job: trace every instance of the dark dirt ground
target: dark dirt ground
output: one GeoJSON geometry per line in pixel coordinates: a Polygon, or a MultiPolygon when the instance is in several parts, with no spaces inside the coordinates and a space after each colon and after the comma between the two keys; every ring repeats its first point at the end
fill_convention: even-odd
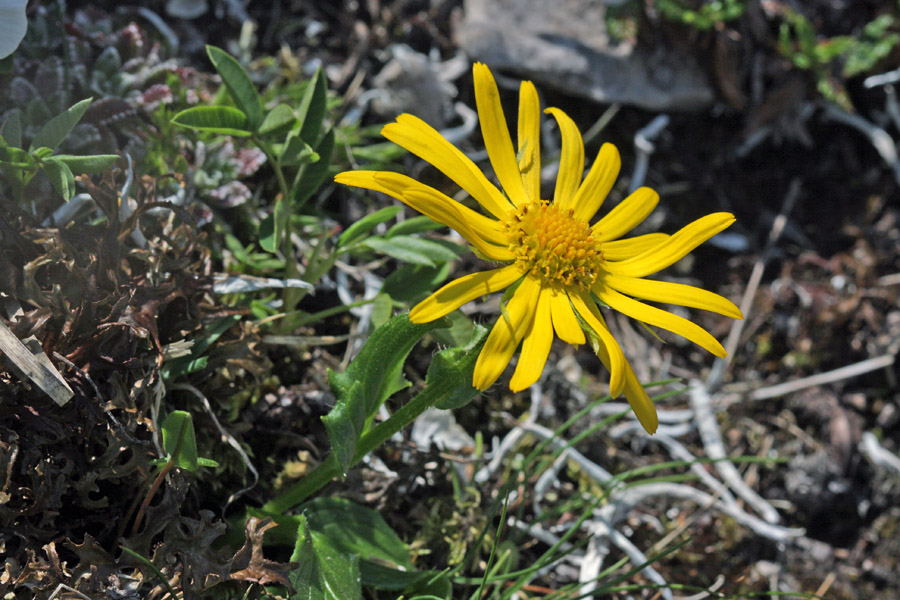
{"type": "MultiPolygon", "coordinates": [[[[814,593],[837,599],[893,600],[900,585],[900,474],[872,463],[859,449],[864,433],[872,431],[895,458],[900,450],[900,397],[897,364],[756,400],[753,391],[896,353],[900,344],[900,199],[895,175],[863,133],[830,118],[810,72],[796,69],[776,51],[777,19],[770,19],[767,39],[751,38],[744,17],[703,33],[658,18],[649,24],[663,36],[682,36],[719,94],[714,105],[702,111],[670,114],[670,124],[656,140],[646,183],[662,191],[661,211],[670,227],[715,210],[733,211],[738,221],[731,231],[746,248],[703,247],[673,273],[739,301],[757,263],[764,260],[764,271],[720,393],[730,404],[718,419],[730,456],[776,456],[786,461],[768,466],[740,466],[747,483],[779,508],[785,526],[805,528],[803,543],[780,544],[765,540],[720,514],[683,506],[693,520],[688,545],[656,567],[668,581],[715,587],[720,574],[726,581],[720,592],[780,590],[814,593]],[[757,81],[749,68],[717,70],[716,47],[742,34],[736,65],[765,64],[757,81]],[[782,234],[770,247],[767,241],[779,214],[787,218],[782,234]]],[[[146,556],[178,555],[210,573],[231,573],[247,563],[247,553],[222,557],[208,547],[222,532],[222,507],[228,495],[245,484],[239,461],[225,456],[225,474],[193,482],[176,477],[147,515],[145,529],[130,522],[147,472],[147,421],[158,379],[153,377],[159,346],[202,331],[230,310],[208,303],[206,232],[185,227],[146,256],[130,251],[125,270],[110,256],[117,234],[86,227],[59,243],[4,200],[0,280],[15,282],[5,293],[26,305],[26,319],[11,328],[21,337],[31,334],[78,369],[59,367],[77,394],[67,407],[58,408],[8,370],[0,370],[0,552],[5,561],[0,590],[16,597],[47,597],[56,584],[92,577],[105,590],[126,590],[112,556],[120,539],[146,556]],[[47,282],[72,267],[50,266],[30,285],[21,269],[42,251],[84,266],[99,257],[109,261],[86,276],[95,290],[72,322],[59,313],[65,303],[47,282]]],[[[454,26],[462,19],[460,0],[294,1],[248,3],[247,13],[258,22],[256,55],[272,54],[289,45],[300,64],[316,59],[329,69],[331,91],[350,100],[369,87],[386,60],[384,50],[397,42],[448,60],[458,52],[454,26]],[[308,38],[312,22],[323,32],[308,38]]],[[[256,398],[229,427],[256,458],[263,482],[275,480],[286,461],[302,472],[305,460],[321,458],[328,444],[318,418],[329,410],[325,368],[341,365],[342,346],[293,353],[264,345],[250,326],[228,331],[210,358],[222,373],[190,383],[201,390],[247,391],[256,398]]],[[[446,464],[438,453],[408,453],[388,446],[379,455],[397,475],[393,481],[366,467],[330,490],[375,506],[406,540],[418,536],[416,516],[431,513],[431,498],[449,493],[446,464]],[[411,485],[427,471],[427,485],[411,485]]],[[[236,19],[211,13],[199,21],[172,21],[182,45],[177,58],[207,71],[203,43],[229,47],[241,34],[236,19]]],[[[854,3],[820,0],[802,6],[822,37],[851,34],[876,14],[893,10],[878,2],[854,3]]],[[[521,414],[528,402],[494,391],[455,415],[470,433],[480,428],[487,440],[510,429],[499,413],[521,414]]],[[[633,135],[657,115],[622,106],[600,137],[617,144],[623,155],[623,175],[634,165],[633,135]]],[[[648,364],[672,361],[670,373],[684,378],[705,377],[710,361],[692,348],[650,343],[648,364]]],[[[857,114],[900,136],[886,116],[884,87],[865,88],[861,76],[843,82],[857,114]]],[[[547,92],[544,101],[567,110],[585,131],[607,107],[547,92]]],[[[363,209],[346,191],[329,189],[319,208],[343,226],[363,209]]],[[[68,2],[68,11],[108,11],[119,28],[132,19],[151,30],[130,7],[116,3],[68,2]]],[[[588,457],[613,469],[618,458],[605,440],[582,448],[588,457]]],[[[581,407],[558,394],[550,427],[581,407]]],[[[653,447],[631,442],[619,451],[639,455],[639,465],[654,462],[653,447]]],[[[724,341],[730,324],[703,314],[698,321],[724,341]]],[[[350,322],[336,318],[317,327],[315,334],[345,334],[350,322]]],[[[303,307],[311,312],[334,304],[336,296],[325,289],[303,307]]],[[[262,482],[240,501],[253,504],[266,500],[272,484],[262,482]]],[[[651,546],[659,535],[638,523],[634,544],[651,546]]],[[[462,102],[473,105],[468,70],[456,81],[462,102]]],[[[897,47],[873,73],[898,68],[900,55],[897,47]]],[[[167,402],[190,404],[189,390],[175,391],[167,402]]],[[[681,440],[699,454],[703,449],[695,434],[681,440]]],[[[447,549],[436,548],[428,559],[438,566],[447,549]]],[[[643,510],[663,516],[668,507],[657,503],[643,510]]],[[[365,112],[364,124],[384,122],[384,117],[365,112]]],[[[200,444],[217,436],[211,427],[200,432],[200,444]]],[[[423,374],[427,352],[410,369],[423,374]]],[[[589,357],[576,356],[585,369],[597,369],[589,357]]],[[[572,349],[555,347],[559,363],[572,349]]],[[[164,15],[161,1],[146,5],[164,15]]]]}

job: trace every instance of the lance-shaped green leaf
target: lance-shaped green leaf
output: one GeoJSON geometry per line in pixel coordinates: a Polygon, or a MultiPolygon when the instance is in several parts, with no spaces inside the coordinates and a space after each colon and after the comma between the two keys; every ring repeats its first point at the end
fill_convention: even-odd
{"type": "Polygon", "coordinates": [[[328,537],[310,528],[305,517],[300,516],[296,543],[291,562],[298,565],[288,576],[296,591],[290,596],[290,600],[356,600],[362,597],[358,560],[358,556],[346,554],[337,549],[328,537]]]}
{"type": "Polygon", "coordinates": [[[0,138],[0,164],[5,164],[9,166],[21,169],[30,168],[35,168],[36,163],[33,157],[25,151],[19,148],[11,146],[2,145],[2,138],[0,138]]]}
{"type": "Polygon", "coordinates": [[[373,213],[367,215],[350,226],[341,234],[338,240],[338,247],[343,248],[363,238],[368,233],[378,225],[389,220],[394,217],[402,211],[402,207],[398,205],[383,208],[373,213]]]}
{"type": "Polygon", "coordinates": [[[22,144],[22,123],[21,125],[22,111],[18,108],[14,108],[7,112],[7,117],[0,128],[0,137],[4,138],[6,143],[16,148],[21,148],[22,144]]]}
{"type": "Polygon", "coordinates": [[[434,291],[448,277],[451,266],[449,262],[444,262],[436,267],[430,267],[409,264],[401,266],[389,274],[385,279],[381,291],[390,296],[392,300],[410,305],[434,291]]]}
{"type": "Polygon", "coordinates": [[[310,529],[321,533],[330,539],[334,547],[346,555],[356,555],[361,558],[360,569],[364,585],[371,585],[367,574],[380,572],[377,565],[394,570],[413,571],[414,567],[410,557],[409,548],[389,526],[378,512],[343,498],[317,498],[301,505],[300,512],[307,518],[310,529]]]}
{"type": "Polygon", "coordinates": [[[63,163],[75,174],[88,174],[100,172],[109,168],[119,159],[119,155],[95,155],[83,156],[58,154],[53,156],[53,159],[63,163]]]}
{"type": "Polygon", "coordinates": [[[288,136],[285,143],[281,147],[278,160],[282,166],[297,166],[315,162],[319,160],[319,156],[312,147],[303,140],[296,131],[292,131],[288,136]]]}
{"type": "Polygon", "coordinates": [[[434,266],[442,262],[455,259],[457,255],[453,250],[435,241],[411,236],[400,235],[389,238],[373,237],[365,240],[364,245],[372,249],[402,261],[425,266],[434,266]]]}
{"type": "Polygon", "coordinates": [[[33,151],[38,148],[45,147],[55,150],[68,135],[80,120],[90,104],[93,98],[88,98],[77,103],[62,113],[47,121],[34,137],[30,146],[29,151],[33,151]]]}
{"type": "Polygon", "coordinates": [[[173,460],[174,466],[187,471],[197,471],[200,466],[213,467],[218,465],[217,461],[198,457],[196,438],[191,413],[176,410],[170,413],[163,422],[162,426],[163,448],[167,455],[167,459],[161,459],[162,463],[173,460]]]}
{"type": "Polygon", "coordinates": [[[411,235],[439,229],[446,226],[433,220],[429,217],[422,215],[403,220],[389,228],[384,237],[389,238],[398,235],[411,235]]]}
{"type": "MultiPolygon", "coordinates": [[[[416,571],[408,547],[390,527],[378,512],[343,498],[315,498],[299,506],[299,515],[274,515],[278,524],[267,537],[267,543],[275,545],[295,544],[297,530],[306,526],[310,534],[325,536],[334,550],[346,557],[358,556],[361,581],[364,586],[382,590],[423,590],[433,580],[439,577],[434,571],[416,571]]],[[[262,518],[266,513],[250,508],[249,514],[262,518]]]]}
{"type": "Polygon", "coordinates": [[[312,144],[316,143],[321,132],[324,118],[327,107],[327,86],[326,77],[320,67],[309,82],[297,112],[301,124],[300,137],[312,144]]]}
{"type": "Polygon", "coordinates": [[[276,202],[272,214],[266,216],[260,224],[260,246],[266,251],[274,254],[281,247],[290,213],[289,203],[284,197],[280,196],[276,202]]]}
{"type": "Polygon", "coordinates": [[[247,137],[251,135],[247,115],[242,111],[230,106],[199,106],[186,109],[178,113],[172,118],[172,122],[177,125],[188,128],[239,137],[247,137]]]}
{"type": "Polygon", "coordinates": [[[48,158],[41,163],[41,168],[47,176],[54,188],[63,198],[67,203],[75,194],[75,183],[74,176],[71,170],[65,163],[54,158],[48,158]]]}
{"type": "Polygon", "coordinates": [[[447,326],[443,320],[422,324],[415,324],[409,321],[408,315],[404,314],[393,318],[373,333],[360,352],[343,373],[336,373],[329,370],[329,383],[336,397],[336,405],[323,420],[342,473],[346,473],[353,463],[358,440],[365,432],[371,418],[388,397],[409,385],[402,375],[402,366],[413,346],[428,332],[438,327],[447,326]]]}
{"type": "Polygon", "coordinates": [[[284,134],[294,126],[297,122],[296,116],[291,108],[286,104],[279,104],[267,114],[259,127],[259,135],[271,135],[284,134]]]}
{"type": "Polygon", "coordinates": [[[254,132],[263,121],[263,106],[262,101],[247,73],[237,60],[221,49],[207,44],[207,53],[212,63],[221,77],[237,107],[247,116],[249,129],[254,132]]]}

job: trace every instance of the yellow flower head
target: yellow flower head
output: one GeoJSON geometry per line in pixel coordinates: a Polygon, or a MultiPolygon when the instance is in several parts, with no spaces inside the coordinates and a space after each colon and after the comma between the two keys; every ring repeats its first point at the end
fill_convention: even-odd
{"type": "Polygon", "coordinates": [[[724,297],[696,287],[644,278],[669,266],[736,220],[731,213],[714,213],[693,222],[671,236],[659,232],[622,239],[651,213],[660,197],[646,186],[637,190],[596,222],[590,224],[616,179],[621,165],[617,148],[605,143],[584,179],[584,143],[575,122],[558,108],[545,109],[557,120],[562,134],[561,162],[552,201],[543,199],[540,192],[540,110],[537,91],[531,82],[521,82],[516,148],[512,143],[495,81],[486,65],[474,65],[475,97],[486,149],[501,189],[494,185],[473,162],[429,125],[408,113],[383,128],[382,135],[436,167],[474,198],[490,216],[481,215],[433,188],[402,174],[372,171],[343,172],[336,177],[336,182],[383,192],[462,234],[481,257],[502,265],[496,268],[467,275],[442,287],[411,310],[409,319],[420,324],[438,319],[473,299],[517,285],[501,317],[496,321],[477,360],[472,385],[484,391],[498,379],[521,343],[521,352],[509,388],[520,392],[538,380],[548,357],[554,335],[571,344],[586,343],[585,330],[594,338],[596,352],[611,374],[610,386],[613,397],[624,393],[644,428],[652,434],[657,428],[657,413],[599,312],[598,301],[630,317],[683,336],[718,356],[726,356],[722,345],[695,323],[640,301],[649,300],[708,310],[734,318],[743,318],[738,308],[724,297]]]}

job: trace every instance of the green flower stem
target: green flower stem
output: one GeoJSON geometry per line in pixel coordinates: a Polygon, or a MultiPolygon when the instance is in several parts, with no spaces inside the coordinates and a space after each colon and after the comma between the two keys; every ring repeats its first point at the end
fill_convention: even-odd
{"type": "MultiPolygon", "coordinates": [[[[273,152],[271,146],[254,134],[252,138],[254,142],[265,154],[275,173],[284,202],[290,202],[290,189],[282,169],[280,161],[273,152]]],[[[289,211],[284,227],[284,236],[281,249],[285,260],[285,267],[284,278],[289,279],[299,277],[299,272],[294,254],[291,250],[292,246],[291,235],[292,231],[291,216],[289,211]]],[[[298,290],[291,288],[285,288],[282,292],[282,311],[287,312],[293,311],[299,301],[298,290]]]]}
{"type": "Polygon", "coordinates": [[[274,154],[270,146],[256,135],[252,137],[253,142],[264,152],[275,173],[281,191],[285,199],[289,198],[290,189],[284,176],[280,162],[274,154]]]}
{"type": "MultiPolygon", "coordinates": [[[[445,380],[440,383],[427,385],[422,391],[385,421],[376,426],[360,438],[353,459],[354,464],[385,442],[412,422],[426,410],[432,406],[456,387],[452,382],[445,380]]],[[[299,504],[322,488],[333,479],[341,474],[340,467],[335,455],[331,453],[306,476],[286,491],[263,506],[261,510],[267,514],[282,514],[299,504]]]]}

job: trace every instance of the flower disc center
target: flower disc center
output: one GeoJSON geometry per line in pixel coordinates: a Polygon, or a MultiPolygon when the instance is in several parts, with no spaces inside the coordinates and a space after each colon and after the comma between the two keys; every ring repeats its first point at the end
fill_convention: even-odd
{"type": "Polygon", "coordinates": [[[593,233],[587,222],[573,218],[572,211],[560,211],[554,204],[545,201],[527,203],[510,212],[502,223],[509,238],[509,247],[516,255],[516,261],[525,273],[529,272],[549,283],[565,287],[577,286],[579,290],[589,289],[597,279],[603,257],[600,242],[593,237],[593,233]]]}

